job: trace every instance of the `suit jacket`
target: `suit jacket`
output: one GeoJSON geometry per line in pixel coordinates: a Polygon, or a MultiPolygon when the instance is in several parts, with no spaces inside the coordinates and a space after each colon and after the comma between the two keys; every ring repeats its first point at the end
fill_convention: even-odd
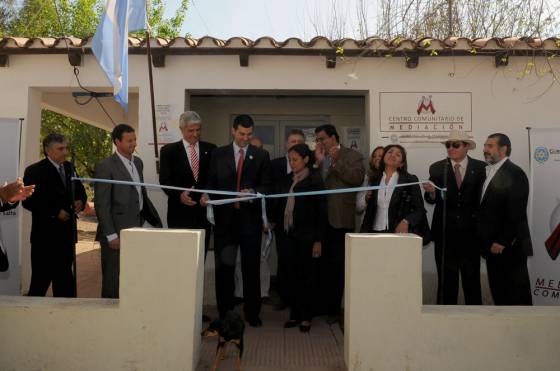
{"type": "MultiPolygon", "coordinates": [[[[73,172],[71,164],[67,160],[63,163],[66,179],[65,186],[58,171],[48,158],[42,160],[27,167],[23,177],[24,184],[35,184],[35,190],[33,194],[22,202],[23,207],[32,212],[32,224],[30,240],[32,244],[48,244],[52,245],[73,244],[76,240],[72,220],[61,221],[57,218],[61,209],[72,215],[72,201],[71,179],[73,172]]],[[[87,198],[82,182],[74,181],[74,200],[81,200],[85,206],[87,198]]]]}
{"type": "MultiPolygon", "coordinates": [[[[95,183],[94,187],[95,193],[95,209],[98,220],[98,225],[96,239],[103,243],[107,243],[107,236],[115,233],[120,236],[120,231],[123,229],[142,226],[145,220],[155,227],[161,227],[161,221],[155,208],[150,200],[144,187],[142,187],[143,209],[139,208],[140,202],[138,193],[135,187],[126,185],[117,185],[101,183],[95,183]]],[[[122,161],[115,152],[114,154],[98,163],[96,166],[95,174],[95,178],[126,181],[132,181],[129,173],[122,161]]],[[[141,182],[144,182],[143,173],[143,161],[134,155],[134,163],[139,173],[141,182]]]]}
{"type": "MultiPolygon", "coordinates": [[[[430,180],[439,187],[444,187],[444,171],[447,161],[447,185],[446,236],[447,241],[467,240],[473,244],[476,240],[476,220],[480,198],[480,192],[486,176],[485,169],[487,163],[468,157],[468,162],[464,177],[460,188],[458,189],[451,160],[447,159],[436,162],[431,165],[429,170],[430,180]]],[[[426,191],[424,198],[427,203],[435,204],[431,230],[433,239],[436,244],[441,244],[443,233],[443,199],[440,192],[436,190],[434,201],[426,191]]],[[[448,247],[454,247],[451,243],[448,247]]]]}
{"type": "MultiPolygon", "coordinates": [[[[160,171],[159,178],[160,184],[164,185],[188,188],[193,188],[202,189],[206,184],[210,165],[211,153],[217,147],[210,143],[199,141],[199,172],[198,179],[195,181],[192,169],[189,163],[183,140],[165,145],[161,150],[160,171]]],[[[206,220],[206,208],[200,207],[199,201],[202,194],[195,192],[190,193],[190,196],[197,204],[193,206],[188,206],[180,202],[181,191],[165,189],[164,190],[168,197],[167,223],[170,228],[192,228],[204,224],[206,220]]]]}
{"type": "Polygon", "coordinates": [[[529,192],[529,186],[527,177],[522,169],[508,159],[503,164],[489,183],[481,201],[477,226],[478,235],[482,255],[486,256],[490,254],[490,248],[494,241],[506,247],[502,254],[510,254],[520,256],[533,256],[533,251],[527,217],[527,207],[529,192]]]}
{"type": "MultiPolygon", "coordinates": [[[[288,235],[301,240],[308,240],[312,242],[323,242],[326,235],[327,224],[328,222],[327,216],[326,195],[318,195],[316,196],[303,196],[295,197],[295,201],[293,213],[293,228],[289,231],[288,235]]],[[[311,172],[311,173],[294,187],[294,192],[303,192],[323,190],[324,184],[319,171],[311,172]]],[[[270,220],[276,224],[277,233],[286,233],[284,229],[284,212],[286,207],[287,197],[274,199],[270,220]]],[[[288,193],[293,182],[293,175],[286,175],[275,184],[275,193],[288,193]]]]}
{"type": "MultiPolygon", "coordinates": [[[[390,232],[394,232],[397,225],[405,218],[409,223],[409,230],[421,224],[425,216],[425,210],[419,185],[410,185],[408,186],[394,188],[389,205],[389,221],[388,226],[390,232]],[[408,204],[406,211],[403,211],[403,204],[408,204]]],[[[367,205],[360,232],[365,233],[373,232],[373,225],[377,211],[377,204],[378,190],[373,190],[367,205]]],[[[418,182],[417,176],[406,173],[399,173],[399,178],[397,184],[418,182]]],[[[373,176],[370,182],[372,186],[379,186],[383,175],[381,173],[373,176]]]]}
{"type": "MultiPolygon", "coordinates": [[[[341,146],[338,160],[335,165],[329,168],[325,182],[325,189],[336,189],[357,187],[361,186],[365,175],[365,170],[363,162],[363,156],[357,151],[341,146]]],[[[356,193],[342,193],[336,194],[328,195],[328,217],[329,223],[332,227],[337,228],[354,229],[355,221],[356,193]]]]}
{"type": "Polygon", "coordinates": [[[287,160],[286,156],[284,156],[271,160],[271,168],[272,180],[273,184],[281,180],[288,174],[287,169],[287,160]]]}
{"type": "MultiPolygon", "coordinates": [[[[239,216],[235,216],[234,204],[214,206],[215,232],[223,237],[232,236],[232,227],[238,217],[242,234],[253,234],[260,235],[262,230],[261,202],[241,202],[239,212],[239,216]]],[[[268,152],[249,144],[245,157],[240,185],[240,189],[252,189],[256,192],[265,193],[270,192],[271,182],[270,160],[268,152]]],[[[236,182],[237,176],[233,145],[231,144],[215,149],[212,155],[209,174],[206,189],[237,191],[236,182]]],[[[230,196],[209,195],[211,199],[217,199],[230,198],[230,196]]]]}

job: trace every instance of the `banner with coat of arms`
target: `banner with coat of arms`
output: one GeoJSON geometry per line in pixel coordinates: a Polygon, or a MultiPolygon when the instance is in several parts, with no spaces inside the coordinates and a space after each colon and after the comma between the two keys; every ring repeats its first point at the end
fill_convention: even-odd
{"type": "Polygon", "coordinates": [[[530,143],[531,159],[531,230],[534,254],[531,263],[531,280],[534,305],[560,305],[560,188],[559,184],[560,176],[560,129],[551,128],[549,129],[531,129],[531,139],[530,143]]]}

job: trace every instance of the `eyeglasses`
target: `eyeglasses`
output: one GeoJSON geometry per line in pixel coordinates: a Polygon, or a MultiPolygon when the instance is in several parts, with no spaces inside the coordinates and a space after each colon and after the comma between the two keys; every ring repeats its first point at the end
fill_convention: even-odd
{"type": "Polygon", "coordinates": [[[461,147],[462,146],[462,142],[447,142],[446,141],[445,146],[448,150],[450,147],[454,147],[452,148],[457,149],[461,147]]]}

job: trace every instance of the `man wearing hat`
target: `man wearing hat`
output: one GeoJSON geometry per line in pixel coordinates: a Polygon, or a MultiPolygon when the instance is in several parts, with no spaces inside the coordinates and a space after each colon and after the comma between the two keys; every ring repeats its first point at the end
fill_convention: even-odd
{"type": "Polygon", "coordinates": [[[476,239],[476,216],[479,203],[480,191],[485,179],[485,163],[467,156],[467,152],[476,148],[476,144],[466,133],[453,129],[444,143],[447,151],[447,157],[432,164],[429,170],[430,180],[439,187],[447,187],[446,215],[444,221],[444,204],[441,192],[437,191],[432,184],[423,184],[425,192],[424,197],[429,204],[435,204],[435,208],[432,223],[432,233],[435,246],[435,258],[438,274],[438,304],[457,304],[460,274],[465,298],[465,305],[481,305],[480,268],[480,254],[476,239]],[[445,230],[445,247],[442,243],[445,230]]]}

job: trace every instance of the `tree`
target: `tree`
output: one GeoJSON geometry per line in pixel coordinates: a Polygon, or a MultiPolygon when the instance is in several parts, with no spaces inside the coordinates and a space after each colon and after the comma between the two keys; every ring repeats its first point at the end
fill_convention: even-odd
{"type": "MultiPolygon", "coordinates": [[[[55,37],[72,36],[82,38],[92,36],[103,13],[106,0],[24,0],[19,11],[14,10],[14,0],[7,0],[5,5],[0,6],[0,30],[4,35],[26,37],[55,37]]],[[[178,37],[188,9],[189,0],[182,0],[174,16],[168,19],[164,18],[165,4],[164,0],[147,0],[148,6],[148,20],[153,36],[169,38],[178,37]]],[[[143,37],[143,33],[135,33],[136,36],[143,37]]]]}
{"type": "Polygon", "coordinates": [[[41,116],[41,142],[49,133],[59,133],[64,135],[68,140],[75,161],[76,171],[79,176],[86,177],[94,177],[95,164],[100,160],[110,155],[112,151],[112,142],[110,133],[104,130],[65,116],[58,113],[43,109],[41,116]]]}

